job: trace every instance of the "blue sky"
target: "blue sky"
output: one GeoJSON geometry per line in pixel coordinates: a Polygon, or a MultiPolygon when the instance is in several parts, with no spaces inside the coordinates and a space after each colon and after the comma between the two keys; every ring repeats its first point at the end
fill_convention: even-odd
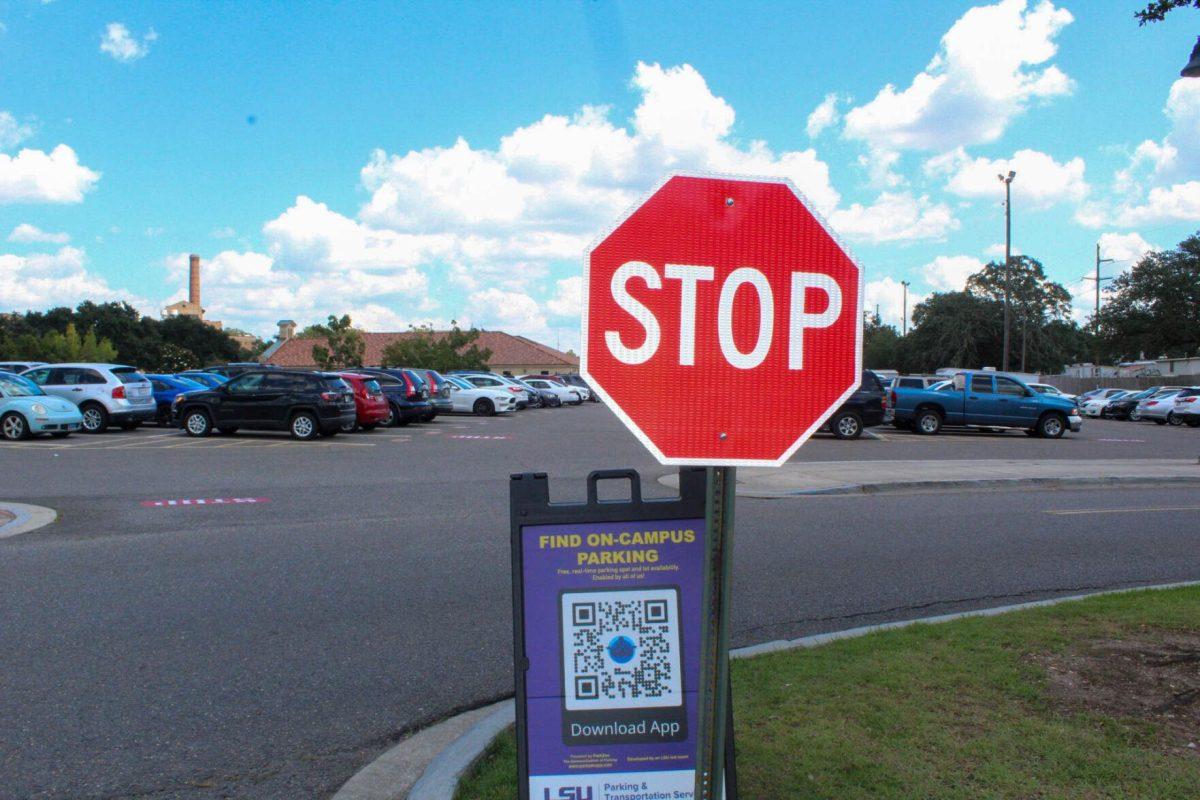
{"type": "Polygon", "coordinates": [[[185,254],[197,251],[205,261],[204,303],[211,317],[267,336],[281,317],[307,323],[343,311],[374,331],[453,319],[520,332],[566,347],[578,344],[579,255],[595,233],[670,169],[789,175],[849,244],[867,271],[867,302],[899,325],[901,279],[912,281],[909,304],[935,290],[956,289],[1003,244],[1002,189],[994,174],[1014,167],[1014,248],[1041,258],[1052,276],[1080,294],[1079,317],[1091,312],[1090,287],[1079,282],[1101,241],[1112,275],[1150,247],[1170,247],[1200,226],[1200,80],[1176,80],[1200,26],[1200,12],[1177,10],[1166,23],[1138,29],[1132,0],[1075,2],[770,4],[688,3],[92,3],[7,0],[0,13],[0,311],[121,298],[152,314],[183,294],[185,254]]]}

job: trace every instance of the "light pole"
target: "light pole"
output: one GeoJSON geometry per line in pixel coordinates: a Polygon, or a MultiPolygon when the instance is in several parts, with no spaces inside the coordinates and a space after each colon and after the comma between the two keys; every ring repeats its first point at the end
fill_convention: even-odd
{"type": "Polygon", "coordinates": [[[907,289],[910,285],[909,281],[902,280],[901,282],[903,293],[903,306],[902,329],[902,335],[907,335],[907,330],[908,315],[907,312],[907,289]]]}
{"type": "Polygon", "coordinates": [[[999,180],[1005,185],[1005,221],[1006,225],[1005,242],[1004,287],[1003,352],[1002,359],[1002,370],[1007,372],[1009,367],[1010,315],[1011,233],[1011,184],[1016,175],[1015,171],[1010,170],[1006,176],[1002,174],[998,175],[999,180]]]}

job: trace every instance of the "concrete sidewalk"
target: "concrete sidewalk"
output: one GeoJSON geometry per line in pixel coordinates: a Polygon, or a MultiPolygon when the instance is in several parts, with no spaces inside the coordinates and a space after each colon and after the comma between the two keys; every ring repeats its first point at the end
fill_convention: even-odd
{"type": "Polygon", "coordinates": [[[32,531],[54,522],[57,518],[57,513],[52,509],[39,506],[5,501],[0,501],[0,539],[18,535],[32,531]]]}
{"type": "MultiPolygon", "coordinates": [[[[737,471],[737,495],[746,497],[773,498],[815,495],[963,490],[1000,489],[1026,485],[1045,488],[1091,485],[1138,484],[1200,484],[1200,460],[1162,459],[1067,460],[1063,459],[995,459],[991,460],[941,460],[794,462],[779,468],[742,468],[737,471]]],[[[659,479],[665,485],[677,487],[677,475],[671,474],[659,479]]]]}

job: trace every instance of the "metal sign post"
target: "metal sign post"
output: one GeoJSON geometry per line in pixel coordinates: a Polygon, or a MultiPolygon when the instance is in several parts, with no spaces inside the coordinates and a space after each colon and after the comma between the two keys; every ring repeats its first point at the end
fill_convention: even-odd
{"type": "Polygon", "coordinates": [[[701,684],[699,688],[698,752],[694,800],[723,800],[725,784],[723,776],[726,745],[732,747],[732,736],[726,742],[726,733],[732,730],[732,720],[725,715],[731,704],[729,693],[729,646],[728,613],[731,576],[736,467],[708,467],[706,471],[705,519],[709,534],[705,551],[703,612],[704,618],[701,647],[701,684]]]}

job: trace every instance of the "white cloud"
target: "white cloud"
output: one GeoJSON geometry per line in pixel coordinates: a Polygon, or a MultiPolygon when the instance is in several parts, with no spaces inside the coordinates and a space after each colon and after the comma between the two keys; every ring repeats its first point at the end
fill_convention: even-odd
{"type": "Polygon", "coordinates": [[[549,331],[546,319],[538,303],[527,294],[490,288],[469,295],[466,309],[472,324],[484,328],[500,329],[513,333],[544,341],[549,331]]]}
{"type": "Polygon", "coordinates": [[[1146,241],[1137,231],[1124,234],[1113,232],[1101,234],[1099,241],[1101,257],[1114,259],[1117,263],[1126,262],[1122,269],[1127,269],[1149,252],[1162,249],[1146,241]]]}
{"type": "Polygon", "coordinates": [[[101,40],[100,51],[106,53],[119,62],[127,63],[141,59],[148,54],[150,44],[158,39],[158,35],[152,28],[138,40],[123,23],[113,22],[107,25],[101,40]]]}
{"type": "Polygon", "coordinates": [[[1046,0],[1029,11],[1026,0],[1003,0],[997,4],[969,9],[942,38],[939,51],[923,71],[917,74],[907,88],[898,91],[891,83],[883,87],[874,99],[845,113],[844,135],[849,138],[862,140],[879,149],[945,150],[960,146],[995,141],[1031,103],[1071,93],[1073,83],[1056,65],[1041,66],[1056,56],[1056,36],[1074,17],[1046,0]]]}
{"type": "Polygon", "coordinates": [[[26,255],[0,254],[0,293],[6,310],[39,310],[61,305],[73,306],[84,300],[105,301],[118,298],[128,301],[146,313],[150,303],[123,290],[115,290],[101,277],[87,270],[85,250],[67,245],[54,253],[34,253],[26,255]]]}
{"type": "Polygon", "coordinates": [[[838,233],[851,239],[873,243],[943,239],[947,233],[958,229],[961,225],[947,205],[931,201],[927,196],[915,197],[909,192],[895,193],[883,192],[873,205],[866,206],[856,203],[847,208],[834,211],[829,218],[832,226],[838,233]]]}
{"type": "Polygon", "coordinates": [[[857,160],[859,166],[867,171],[870,185],[876,188],[885,189],[896,188],[904,183],[904,177],[894,170],[900,159],[900,153],[894,150],[880,149],[872,147],[867,153],[859,156],[857,160]]]}
{"type": "Polygon", "coordinates": [[[19,122],[9,111],[0,111],[0,150],[12,148],[16,146],[33,135],[34,129],[32,125],[19,122]]]}
{"type": "Polygon", "coordinates": [[[806,122],[806,132],[810,138],[816,138],[824,131],[836,124],[841,119],[838,105],[842,98],[836,93],[830,93],[825,96],[823,100],[809,115],[806,122]]]}
{"type": "MultiPolygon", "coordinates": [[[[998,258],[1002,259],[1005,255],[1005,245],[1002,241],[988,246],[984,251],[984,255],[994,258],[998,258]]],[[[1013,244],[1010,248],[1010,252],[1013,257],[1022,255],[1022,250],[1013,244]]]]}
{"type": "MultiPolygon", "coordinates": [[[[879,280],[867,282],[864,287],[864,295],[865,309],[870,313],[874,313],[877,307],[884,324],[894,325],[898,330],[903,331],[904,303],[904,288],[900,282],[889,276],[879,280]]],[[[909,327],[911,327],[911,317],[914,307],[928,296],[914,291],[910,285],[907,294],[907,307],[909,318],[909,327]]]]}
{"type": "Polygon", "coordinates": [[[582,276],[574,276],[557,281],[556,294],[545,304],[550,312],[555,315],[565,317],[579,317],[582,310],[582,276]]]}
{"type": "Polygon", "coordinates": [[[921,268],[922,274],[926,282],[934,291],[945,292],[955,292],[963,290],[969,277],[983,269],[985,265],[978,259],[964,255],[956,256],[938,256],[921,268]]]}
{"type": "Polygon", "coordinates": [[[21,243],[42,243],[65,244],[70,241],[70,236],[64,232],[50,232],[44,231],[33,225],[26,223],[21,223],[16,226],[6,239],[10,242],[21,243]]]}
{"type": "Polygon", "coordinates": [[[1120,227],[1200,221],[1200,179],[1165,187],[1158,187],[1151,189],[1144,203],[1124,203],[1108,215],[1094,207],[1083,209],[1076,215],[1077,222],[1092,227],[1099,227],[1108,220],[1120,227]]]}
{"type": "Polygon", "coordinates": [[[1115,183],[1117,190],[1122,192],[1137,191],[1143,179],[1162,181],[1176,181],[1200,174],[1200,80],[1180,78],[1172,85],[1164,111],[1171,123],[1171,129],[1161,141],[1145,140],[1135,149],[1128,168],[1117,172],[1115,183]]]}
{"type": "Polygon", "coordinates": [[[947,177],[946,190],[961,197],[1003,199],[1003,186],[996,176],[1013,170],[1018,174],[1012,185],[1014,204],[1018,202],[1041,210],[1062,201],[1080,202],[1088,195],[1089,187],[1084,177],[1085,163],[1079,156],[1061,164],[1048,154],[1029,149],[1019,150],[1009,159],[970,158],[961,147],[928,160],[925,164],[926,175],[947,177]]]}
{"type": "Polygon", "coordinates": [[[80,164],[74,151],[68,145],[60,144],[48,154],[41,150],[23,149],[14,157],[0,152],[0,204],[25,202],[68,203],[80,203],[85,193],[93,188],[101,174],[80,164]]]}

